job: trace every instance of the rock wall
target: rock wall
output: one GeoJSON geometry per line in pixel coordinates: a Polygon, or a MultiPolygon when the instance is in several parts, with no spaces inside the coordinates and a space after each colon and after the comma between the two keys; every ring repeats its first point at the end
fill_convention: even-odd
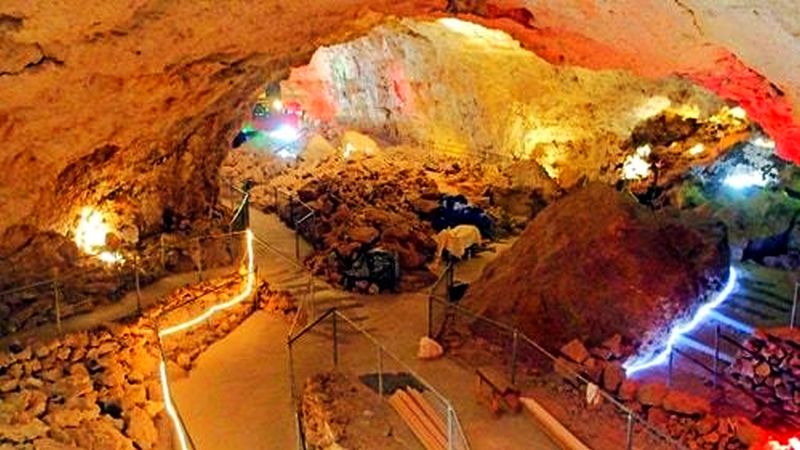
{"type": "Polygon", "coordinates": [[[63,448],[144,449],[171,449],[172,427],[164,407],[158,375],[158,359],[154,333],[142,324],[129,326],[111,326],[90,332],[72,333],[48,342],[36,342],[29,346],[11,345],[8,351],[0,351],[0,447],[7,445],[17,449],[63,448]]]}
{"type": "Polygon", "coordinates": [[[77,209],[89,205],[111,210],[123,204],[124,220],[144,233],[159,229],[165,209],[195,219],[207,213],[217,193],[216,172],[242,116],[248,99],[255,96],[259,88],[279,77],[291,65],[305,62],[317,46],[360,33],[380,22],[389,13],[408,15],[429,11],[436,3],[428,0],[378,1],[348,0],[332,2],[234,1],[202,3],[186,0],[166,2],[144,0],[115,4],[94,0],[72,0],[57,4],[12,0],[0,5],[0,138],[2,142],[0,184],[0,231],[19,221],[66,232],[77,209]]]}
{"type": "MultiPolygon", "coordinates": [[[[13,224],[28,223],[43,229],[66,230],[75,210],[89,203],[112,209],[111,203],[118,203],[126,221],[145,233],[159,228],[165,207],[193,219],[203,214],[215,200],[216,169],[249,100],[264,83],[281,78],[289,66],[305,63],[317,47],[352,38],[382,22],[387,15],[427,16],[444,8],[444,0],[226,1],[213,2],[140,0],[115,4],[97,0],[38,1],[7,0],[0,7],[0,165],[0,231],[13,224]]],[[[689,0],[677,2],[617,0],[610,2],[575,0],[554,3],[535,0],[468,1],[470,10],[487,16],[467,18],[511,31],[525,46],[551,62],[597,68],[627,69],[650,77],[679,73],[741,103],[779,142],[778,151],[787,158],[797,157],[798,132],[793,109],[799,93],[796,10],[791,2],[762,1],[747,7],[708,0],[689,0]]],[[[387,86],[401,97],[417,86],[387,86]]],[[[522,79],[529,74],[518,70],[514,76],[522,79]]]]}

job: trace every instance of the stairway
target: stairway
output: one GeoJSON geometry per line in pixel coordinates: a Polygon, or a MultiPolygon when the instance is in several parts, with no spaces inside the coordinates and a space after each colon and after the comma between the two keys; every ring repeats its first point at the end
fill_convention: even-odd
{"type": "Polygon", "coordinates": [[[310,271],[302,265],[302,260],[313,251],[308,243],[303,240],[295,243],[295,233],[274,215],[251,209],[250,215],[251,227],[255,237],[254,248],[254,255],[259,277],[269,283],[272,289],[287,292],[301,302],[307,313],[309,323],[328,309],[335,307],[357,323],[367,320],[367,313],[362,302],[352,294],[311,275],[310,271]],[[309,286],[313,287],[313,296],[309,302],[309,286]]]}
{"type": "MultiPolygon", "coordinates": [[[[709,315],[709,319],[679,341],[679,350],[691,351],[693,355],[701,354],[704,361],[708,362],[714,353],[714,347],[716,327],[720,326],[721,332],[741,342],[757,328],[781,326],[788,326],[792,305],[792,298],[787,295],[787,286],[781,286],[759,274],[760,269],[749,265],[736,267],[738,273],[737,286],[729,298],[709,315]]],[[[720,357],[723,361],[732,362],[737,352],[737,347],[721,339],[720,346],[720,357]]]]}

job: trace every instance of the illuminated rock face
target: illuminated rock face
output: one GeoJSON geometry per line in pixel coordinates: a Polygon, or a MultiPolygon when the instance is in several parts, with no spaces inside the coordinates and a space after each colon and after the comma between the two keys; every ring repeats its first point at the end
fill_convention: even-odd
{"type": "MultiPolygon", "coordinates": [[[[204,214],[215,199],[217,168],[244,112],[248,97],[266,82],[284,77],[289,66],[306,63],[317,46],[348,40],[382,22],[386,14],[422,16],[444,7],[444,0],[217,1],[213,2],[140,0],[115,4],[98,0],[67,0],[56,4],[23,0],[7,0],[0,7],[0,81],[0,230],[22,222],[63,231],[84,206],[118,202],[127,220],[143,232],[160,228],[164,207],[191,218],[204,214]]],[[[525,46],[551,62],[574,64],[591,68],[622,68],[653,77],[679,72],[745,104],[746,108],[779,140],[778,152],[787,157],[796,158],[797,127],[792,126],[791,106],[800,92],[797,40],[797,11],[792,2],[764,1],[750,8],[709,0],[688,0],[678,2],[619,0],[604,2],[569,0],[555,3],[538,0],[493,0],[475,3],[483,13],[497,16],[486,23],[510,30],[525,46]],[[529,8],[535,29],[519,24],[527,20],[523,10],[511,8],[529,8]]]]}
{"type": "Polygon", "coordinates": [[[620,334],[647,349],[662,341],[663,335],[676,321],[689,317],[700,301],[707,300],[719,281],[727,280],[729,256],[726,230],[713,223],[695,220],[690,216],[674,217],[664,212],[655,214],[627,195],[600,184],[591,184],[546,207],[534,218],[515,244],[486,267],[479,281],[472,284],[464,300],[471,308],[476,308],[492,318],[518,327],[532,338],[551,348],[558,348],[575,337],[595,346],[614,334],[620,334]]]}
{"type": "Polygon", "coordinates": [[[618,71],[597,71],[555,66],[524,49],[507,34],[455,19],[445,18],[434,22],[402,21],[381,26],[358,40],[318,50],[308,66],[295,70],[283,87],[284,96],[298,100],[314,116],[371,132],[389,139],[419,142],[434,152],[488,152],[536,160],[565,187],[570,187],[582,177],[615,181],[619,175],[619,167],[627,153],[623,144],[637,125],[666,109],[693,106],[704,116],[717,111],[724,105],[720,99],[687,81],[671,78],[653,80],[618,71]]]}

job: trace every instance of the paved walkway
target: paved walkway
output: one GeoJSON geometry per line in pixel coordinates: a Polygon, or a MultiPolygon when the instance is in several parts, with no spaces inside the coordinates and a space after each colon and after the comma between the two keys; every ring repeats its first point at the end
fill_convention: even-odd
{"type": "MultiPolygon", "coordinates": [[[[174,394],[188,429],[200,450],[272,449],[289,449],[295,446],[295,428],[291,404],[286,339],[288,323],[264,313],[257,313],[223,340],[215,344],[197,360],[197,365],[186,378],[173,383],[174,394]]],[[[373,296],[356,296],[339,290],[319,280],[314,280],[315,291],[314,302],[319,313],[332,306],[337,306],[347,315],[387,344],[389,349],[411,365],[452,401],[474,449],[558,449],[539,429],[531,418],[524,416],[494,418],[485,406],[477,403],[474,391],[474,371],[447,359],[431,362],[419,362],[415,358],[418,340],[425,332],[425,296],[420,294],[373,296]]],[[[295,255],[294,234],[275,217],[252,211],[251,226],[261,244],[256,244],[256,261],[260,276],[279,289],[287,289],[298,295],[305,293],[309,282],[308,273],[284,255],[295,255]]],[[[317,371],[332,368],[332,347],[330,325],[317,332],[310,333],[294,348],[298,381],[317,371]]],[[[342,326],[340,330],[340,368],[351,368],[357,374],[374,372],[377,367],[376,350],[368,340],[342,326]]],[[[387,359],[385,371],[397,371],[401,368],[387,359]]],[[[311,250],[303,244],[300,248],[301,257],[311,250]]]]}

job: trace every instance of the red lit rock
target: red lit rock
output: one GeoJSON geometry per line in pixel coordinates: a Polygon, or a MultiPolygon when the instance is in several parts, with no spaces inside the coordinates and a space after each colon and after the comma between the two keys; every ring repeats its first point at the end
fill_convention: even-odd
{"type": "Polygon", "coordinates": [[[560,348],[561,353],[567,357],[574,362],[580,364],[584,362],[590,356],[588,351],[580,340],[574,339],[560,348]]]}
{"type": "Polygon", "coordinates": [[[665,384],[660,382],[645,383],[639,388],[636,394],[636,400],[643,405],[648,406],[660,406],[663,402],[669,391],[669,390],[665,384]]]}
{"type": "Polygon", "coordinates": [[[662,406],[665,410],[676,413],[686,415],[700,415],[705,414],[711,411],[710,405],[707,399],[682,392],[674,390],[670,390],[663,399],[662,406]]]}

